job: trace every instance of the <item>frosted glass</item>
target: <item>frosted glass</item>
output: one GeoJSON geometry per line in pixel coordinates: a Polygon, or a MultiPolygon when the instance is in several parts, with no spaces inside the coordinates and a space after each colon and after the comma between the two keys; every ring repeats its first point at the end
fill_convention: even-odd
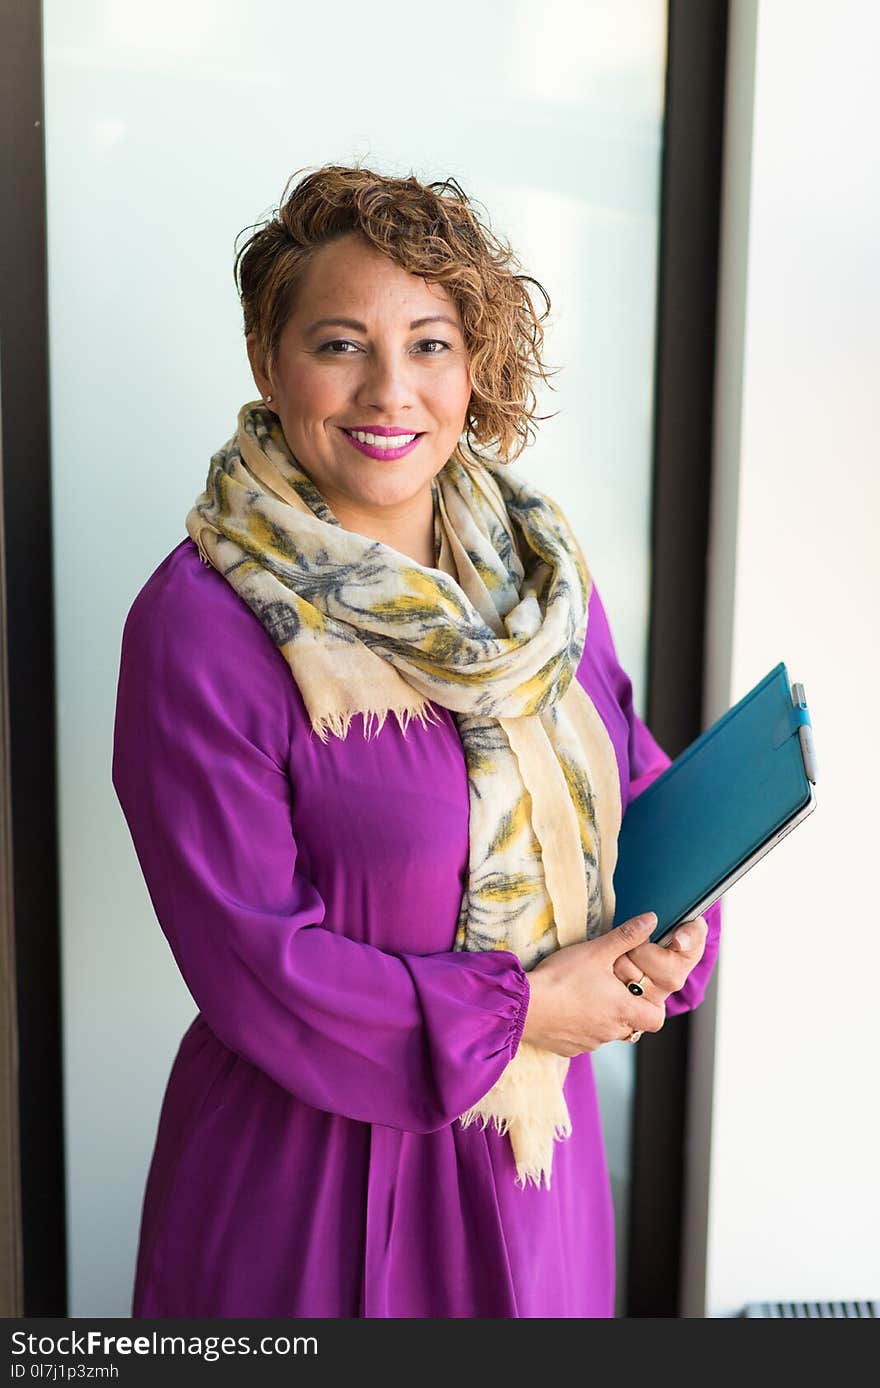
{"type": "MultiPolygon", "coordinates": [[[[657,0],[482,3],[447,0],[441,15],[406,4],[303,6],[272,0],[45,1],[44,19],[61,865],[70,1315],[128,1316],[141,1197],[165,1080],[193,1004],[157,927],[110,781],[112,723],[122,622],[137,589],[184,533],[183,518],[204,482],[209,454],[233,432],[238,406],[253,395],[232,275],[233,237],[276,204],[288,174],[306,166],[358,160],[387,173],[458,179],[552,296],[546,354],[561,373],[541,396],[542,413],[558,411],[518,463],[568,508],[612,620],[620,655],[643,707],[649,568],[649,503],[659,186],[665,57],[665,6],[657,0]]],[[[609,1045],[597,1058],[621,1232],[627,1183],[632,1048],[609,1045]]]]}

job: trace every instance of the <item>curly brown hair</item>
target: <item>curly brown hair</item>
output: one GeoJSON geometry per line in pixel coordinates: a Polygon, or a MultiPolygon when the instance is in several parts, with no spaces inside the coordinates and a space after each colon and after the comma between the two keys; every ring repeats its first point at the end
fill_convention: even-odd
{"type": "Polygon", "coordinates": [[[532,421],[550,417],[536,414],[537,399],[532,384],[539,378],[548,383],[552,374],[542,359],[543,323],[550,311],[550,298],[540,283],[524,273],[508,242],[495,235],[476,215],[466,194],[454,178],[423,184],[413,175],[403,178],[382,175],[362,167],[333,165],[297,171],[286,183],[279,207],[264,220],[237,236],[234,274],[243,309],[245,334],[254,333],[260,354],[269,365],[274,364],[284,326],[294,308],[296,291],[315,252],[327,242],[356,231],[407,271],[443,284],[459,310],[467,346],[471,391],[464,438],[476,457],[476,445],[493,448],[496,462],[513,462],[534,436],[532,421]],[[546,307],[539,318],[527,287],[530,283],[542,292],[546,307]]]}

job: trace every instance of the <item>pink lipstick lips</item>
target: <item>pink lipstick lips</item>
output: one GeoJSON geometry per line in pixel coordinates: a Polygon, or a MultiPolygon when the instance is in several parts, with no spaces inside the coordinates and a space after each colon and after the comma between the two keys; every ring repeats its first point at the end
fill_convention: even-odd
{"type": "MultiPolygon", "coordinates": [[[[415,437],[408,443],[400,447],[387,447],[375,446],[358,440],[348,430],[341,428],[343,433],[351,445],[363,454],[373,459],[393,461],[403,457],[413,450],[420,440],[422,434],[416,433],[415,437]]],[[[376,436],[392,437],[396,434],[408,433],[412,431],[376,427],[368,431],[358,432],[369,432],[376,436]]]]}

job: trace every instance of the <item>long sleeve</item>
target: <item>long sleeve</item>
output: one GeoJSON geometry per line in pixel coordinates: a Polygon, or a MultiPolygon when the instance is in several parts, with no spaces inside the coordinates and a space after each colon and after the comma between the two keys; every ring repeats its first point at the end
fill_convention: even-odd
{"type": "Polygon", "coordinates": [[[311,880],[298,867],[292,815],[293,774],[289,762],[290,701],[279,691],[291,676],[279,652],[234,594],[248,632],[247,665],[243,665],[242,646],[193,602],[155,584],[132,605],[123,633],[114,736],[112,779],[159,923],[196,1005],[218,1038],[303,1102],[350,1118],[416,1132],[432,1132],[450,1123],[488,1091],[517,1049],[525,1022],[530,985],[519,959],[510,952],[393,954],[324,926],[325,905],[311,880]]]}
{"type": "MultiPolygon", "coordinates": [[[[610,651],[611,677],[618,704],[627,721],[629,779],[623,799],[624,808],[650,785],[670,764],[671,758],[658,743],[645,723],[636,713],[633,706],[633,692],[630,678],[620,665],[607,617],[597,591],[593,593],[594,615],[590,618],[601,626],[604,643],[610,651]]],[[[683,988],[669,996],[666,1005],[667,1016],[672,1016],[695,1008],[703,999],[719,950],[721,922],[721,903],[720,899],[704,913],[708,929],[704,954],[689,976],[683,988]]]]}

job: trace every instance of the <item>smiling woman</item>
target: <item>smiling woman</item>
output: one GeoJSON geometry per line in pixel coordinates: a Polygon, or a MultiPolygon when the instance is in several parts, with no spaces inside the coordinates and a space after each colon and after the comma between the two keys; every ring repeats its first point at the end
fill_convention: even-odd
{"type": "Polygon", "coordinates": [[[539,353],[544,333],[526,287],[530,277],[516,274],[513,251],[480,225],[455,181],[431,185],[429,197],[415,179],[378,181],[370,171],[329,167],[301,180],[294,197],[283,196],[278,216],[256,230],[240,249],[237,260],[249,357],[258,390],[280,422],[289,446],[344,526],[382,540],[430,567],[435,561],[431,481],[458,448],[465,429],[472,444],[498,445],[501,458],[518,455],[527,440],[535,401],[530,381],[549,376],[539,353]],[[406,436],[395,448],[376,440],[406,436]],[[428,328],[439,328],[436,338],[423,335],[428,328]],[[387,466],[369,468],[364,457],[387,466]],[[350,330],[344,339],[331,330],[350,330]]]}
{"type": "Polygon", "coordinates": [[[454,301],[445,289],[406,271],[374,247],[361,233],[340,236],[312,254],[272,359],[267,361],[255,331],[248,332],[247,343],[256,385],[279,420],[289,446],[342,525],[385,542],[430,567],[434,564],[432,480],[453,453],[464,429],[471,392],[466,336],[454,301]],[[443,322],[445,339],[424,339],[424,325],[443,322]],[[329,335],[341,325],[354,335],[344,340],[329,335]],[[333,316],[343,306],[355,312],[352,318],[333,316]],[[448,311],[441,317],[434,311],[439,303],[448,311]]]}
{"type": "Polygon", "coordinates": [[[543,376],[541,325],[513,256],[479,222],[460,188],[330,166],[303,179],[238,254],[247,351],[261,398],[241,407],[235,434],[211,457],[206,485],[186,517],[187,536],[148,578],[125,620],[112,772],[158,919],[200,1011],[180,1044],[165,1096],[144,1201],[132,1315],[147,1317],[594,1317],[614,1314],[612,1206],[590,1052],[617,1040],[632,1042],[701,1000],[718,944],[718,905],[665,948],[649,943],[650,916],[612,927],[617,837],[625,804],[669,763],[637,715],[592,576],[562,508],[511,469],[536,417],[531,381],[543,376]]]}

